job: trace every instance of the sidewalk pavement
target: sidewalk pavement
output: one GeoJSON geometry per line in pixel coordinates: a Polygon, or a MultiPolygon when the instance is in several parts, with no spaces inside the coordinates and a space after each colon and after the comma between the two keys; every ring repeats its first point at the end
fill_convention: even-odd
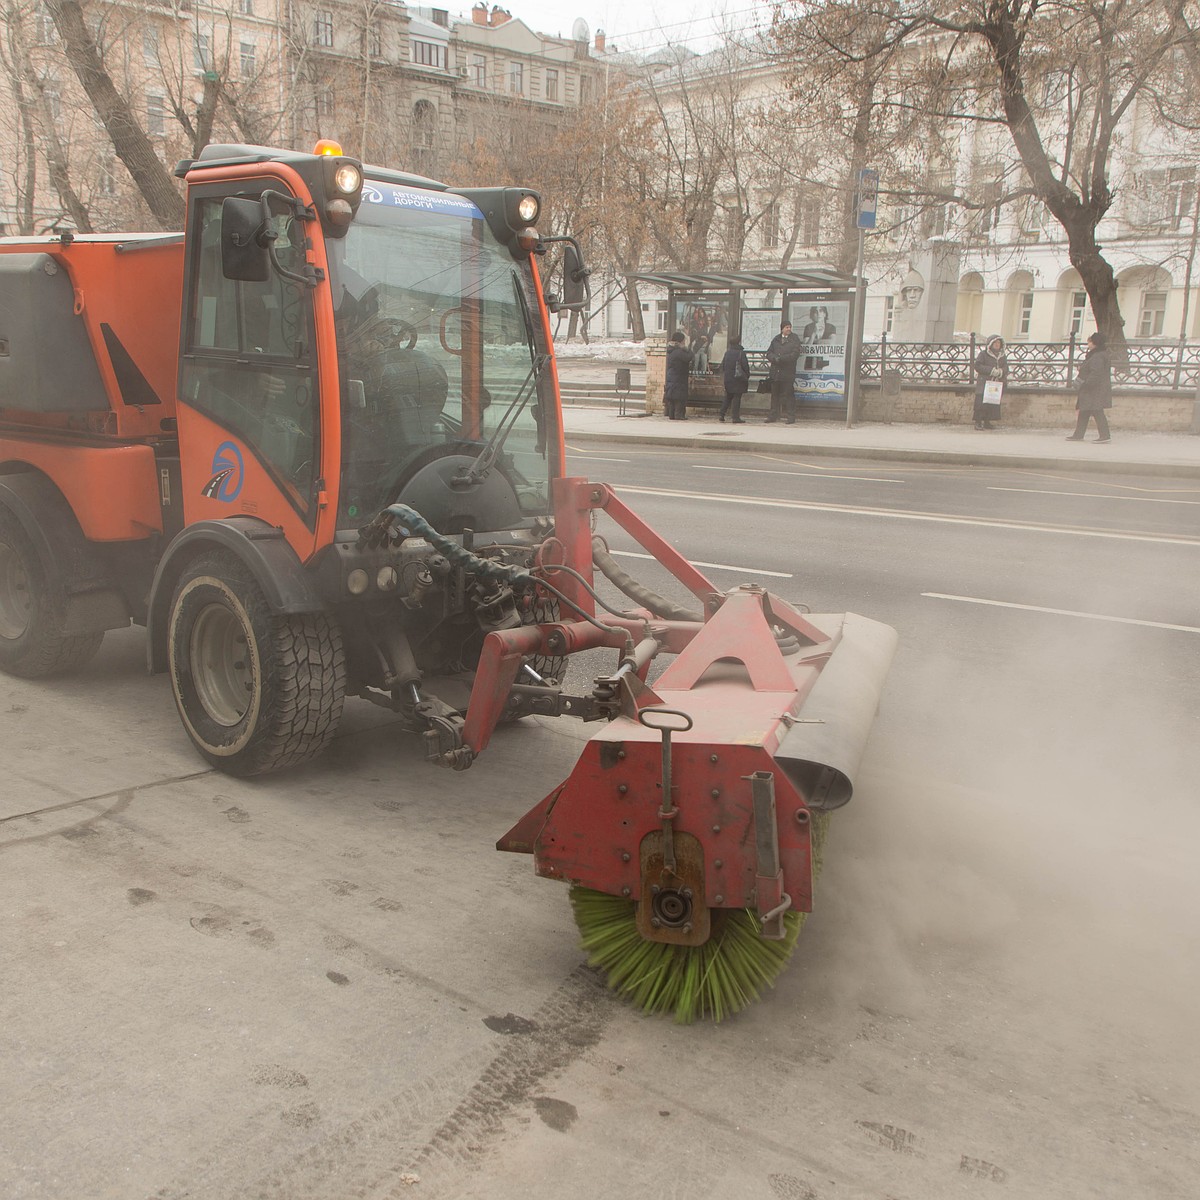
{"type": "Polygon", "coordinates": [[[761,417],[739,426],[719,422],[715,415],[689,414],[686,424],[669,421],[661,415],[620,417],[613,406],[565,405],[564,418],[567,444],[595,441],[746,450],[761,453],[849,456],[919,463],[1006,466],[1094,472],[1124,472],[1200,479],[1200,436],[1181,433],[1125,432],[1114,428],[1112,442],[1097,445],[1093,427],[1080,444],[1064,440],[1070,429],[1008,429],[1001,426],[991,431],[976,431],[970,425],[861,423],[847,430],[842,422],[798,419],[794,425],[764,423],[761,417]]]}

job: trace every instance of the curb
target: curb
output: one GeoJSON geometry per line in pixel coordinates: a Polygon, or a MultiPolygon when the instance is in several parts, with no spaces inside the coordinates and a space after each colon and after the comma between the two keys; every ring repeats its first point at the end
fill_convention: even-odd
{"type": "Polygon", "coordinates": [[[964,466],[1011,467],[1107,474],[1139,474],[1159,477],[1200,478],[1200,463],[1133,462],[1109,457],[1084,460],[1020,453],[981,453],[919,449],[817,445],[771,441],[732,441],[731,435],[714,431],[713,435],[670,435],[648,437],[630,433],[573,430],[566,428],[566,440],[601,442],[626,445],[658,445],[676,448],[733,450],[788,455],[854,458],[905,463],[928,463],[964,466]]]}

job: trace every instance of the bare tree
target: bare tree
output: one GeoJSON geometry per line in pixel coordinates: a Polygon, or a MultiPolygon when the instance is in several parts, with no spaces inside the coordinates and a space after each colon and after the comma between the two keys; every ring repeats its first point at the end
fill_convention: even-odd
{"type": "Polygon", "coordinates": [[[1197,49],[1196,10],[1179,0],[973,0],[945,5],[926,0],[892,0],[885,4],[840,0],[810,5],[789,0],[777,5],[776,28],[782,46],[819,45],[833,69],[840,96],[853,95],[852,82],[891,58],[906,77],[907,105],[942,125],[941,142],[956,138],[966,124],[1004,133],[1022,165],[1020,183],[1006,195],[1027,194],[1042,202],[1066,233],[1070,260],[1086,288],[1098,326],[1121,354],[1125,338],[1114,273],[1098,242],[1097,229],[1115,200],[1111,177],[1115,145],[1143,99],[1169,121],[1180,68],[1197,49]],[[864,39],[856,32],[865,21],[872,34],[864,39]]]}
{"type": "Polygon", "coordinates": [[[165,229],[181,229],[184,218],[184,202],[173,178],[155,152],[153,145],[125,97],[119,92],[104,66],[95,40],[86,22],[78,0],[43,0],[57,28],[66,58],[108,132],[117,155],[125,164],[156,221],[165,229]]]}

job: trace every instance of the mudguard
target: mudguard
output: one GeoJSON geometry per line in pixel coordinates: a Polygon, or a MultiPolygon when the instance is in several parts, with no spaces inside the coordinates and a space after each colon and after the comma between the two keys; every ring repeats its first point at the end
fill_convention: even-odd
{"type": "Polygon", "coordinates": [[[68,502],[53,481],[35,469],[0,475],[0,505],[15,517],[28,537],[41,563],[48,585],[65,596],[67,604],[62,632],[73,635],[125,627],[131,622],[129,608],[104,566],[91,549],[68,502]]]}
{"type": "Polygon", "coordinates": [[[147,663],[150,674],[167,671],[167,634],[170,604],[177,582],[185,567],[196,555],[212,549],[226,550],[239,558],[253,573],[272,612],[278,615],[310,613],[324,610],[328,607],[280,529],[252,516],[236,516],[221,520],[202,521],[186,527],[170,544],[158,564],[152,584],[147,616],[147,663]]]}

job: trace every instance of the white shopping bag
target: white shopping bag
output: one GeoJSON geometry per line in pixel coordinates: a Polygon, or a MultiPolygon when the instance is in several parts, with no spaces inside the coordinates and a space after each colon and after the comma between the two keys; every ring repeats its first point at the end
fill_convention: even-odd
{"type": "Polygon", "coordinates": [[[985,382],[983,394],[983,402],[990,404],[1000,404],[1004,385],[1002,381],[996,380],[990,380],[985,382]]]}

